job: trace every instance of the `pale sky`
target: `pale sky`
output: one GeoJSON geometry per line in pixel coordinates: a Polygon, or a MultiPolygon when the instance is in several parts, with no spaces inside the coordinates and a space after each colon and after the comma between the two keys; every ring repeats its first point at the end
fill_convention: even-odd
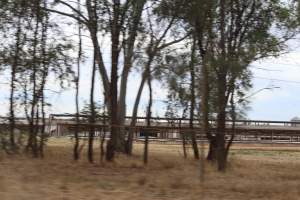
{"type": "MultiPolygon", "coordinates": [[[[255,120],[289,120],[295,116],[300,116],[300,48],[297,47],[290,50],[290,52],[277,58],[270,58],[259,61],[250,65],[254,74],[253,84],[254,88],[248,93],[251,94],[263,88],[275,87],[271,90],[263,90],[252,97],[250,105],[251,109],[248,113],[248,118],[255,120]]],[[[48,100],[53,105],[49,112],[54,113],[74,113],[75,109],[74,102],[74,88],[70,88],[57,94],[50,91],[48,100]]],[[[167,90],[162,87],[160,83],[156,81],[154,84],[154,97],[153,116],[164,114],[166,105],[162,101],[166,99],[167,90]]],[[[84,101],[88,101],[90,86],[90,75],[91,67],[89,62],[86,62],[82,68],[80,95],[81,105],[84,101]]],[[[128,115],[131,115],[132,107],[138,88],[140,79],[138,73],[132,73],[129,79],[127,99],[127,105],[128,115]]],[[[1,94],[0,101],[0,107],[1,105],[0,115],[5,115],[8,111],[8,95],[7,74],[1,73],[0,90],[1,94]]],[[[145,86],[141,102],[139,114],[144,115],[148,99],[147,96],[148,90],[145,86]]],[[[99,102],[102,92],[101,83],[99,79],[99,74],[97,74],[96,91],[96,98],[99,102]]],[[[55,80],[50,80],[50,84],[49,88],[56,91],[60,91],[57,82],[55,85],[55,80]]]]}
{"type": "MultiPolygon", "coordinates": [[[[248,118],[255,120],[289,120],[295,116],[300,116],[300,43],[298,39],[289,42],[289,52],[279,57],[265,59],[251,64],[254,77],[253,82],[254,88],[248,93],[251,94],[264,88],[268,88],[273,87],[273,90],[263,90],[252,97],[250,105],[251,109],[248,113],[248,118]]],[[[48,101],[53,105],[48,113],[75,113],[74,97],[75,91],[74,87],[58,93],[48,92],[48,101]]],[[[155,81],[154,86],[154,95],[153,116],[164,116],[166,105],[161,101],[166,100],[167,90],[163,88],[161,83],[155,81]]],[[[88,61],[83,64],[81,72],[80,89],[80,100],[82,106],[84,101],[89,101],[91,65],[88,61]]],[[[8,114],[8,107],[9,85],[8,72],[1,72],[0,75],[0,116],[8,114]]],[[[139,74],[132,72],[129,78],[127,98],[127,115],[131,115],[133,105],[136,95],[140,80],[139,74]]],[[[144,115],[148,99],[148,88],[145,87],[139,109],[139,115],[144,115]]],[[[97,74],[96,87],[96,100],[98,101],[103,97],[99,74],[97,74]]],[[[48,85],[48,89],[60,91],[58,84],[52,77],[48,85]]],[[[91,44],[89,39],[85,37],[84,46],[85,50],[91,49],[91,44]]],[[[68,27],[63,30],[74,36],[74,29],[68,27]]],[[[104,55],[105,62],[109,63],[109,57],[104,55]]],[[[110,45],[104,43],[104,49],[110,45]]],[[[24,113],[22,111],[18,113],[24,113]]]]}
{"type": "Polygon", "coordinates": [[[265,120],[289,120],[295,116],[300,116],[300,53],[299,42],[295,40],[288,43],[291,45],[289,52],[277,58],[270,58],[251,64],[253,65],[252,70],[254,74],[254,80],[253,78],[254,87],[252,91],[256,91],[262,88],[269,87],[279,87],[272,90],[263,90],[254,96],[250,105],[252,109],[248,112],[248,116],[250,119],[265,120]]]}
{"type": "MultiPolygon", "coordinates": [[[[254,76],[253,82],[254,88],[248,93],[251,94],[263,88],[275,88],[271,90],[263,90],[252,97],[250,105],[251,108],[248,113],[248,118],[255,120],[289,120],[295,116],[300,116],[300,49],[297,42],[292,40],[289,52],[277,58],[270,58],[255,62],[251,66],[254,76]]],[[[52,112],[55,113],[74,112],[73,95],[73,90],[63,92],[59,95],[56,94],[52,96],[51,100],[53,103],[52,112]]],[[[154,90],[154,98],[153,115],[164,115],[166,105],[161,102],[166,99],[167,90],[163,88],[159,82],[155,82],[154,90]]],[[[138,74],[132,73],[129,80],[127,97],[128,111],[128,115],[130,115],[139,84],[140,79],[138,74]]],[[[81,101],[88,101],[90,80],[89,72],[84,70],[81,81],[82,86],[80,91],[81,97],[81,101]]],[[[148,99],[147,96],[148,92],[145,86],[139,113],[140,115],[144,115],[148,99]]],[[[98,96],[101,96],[101,90],[99,76],[97,82],[98,87],[97,88],[98,96]]]]}

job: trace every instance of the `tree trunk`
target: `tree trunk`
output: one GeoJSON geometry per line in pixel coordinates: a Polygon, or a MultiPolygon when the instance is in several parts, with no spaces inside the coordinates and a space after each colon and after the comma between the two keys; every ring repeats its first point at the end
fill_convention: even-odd
{"type": "Polygon", "coordinates": [[[21,35],[21,16],[19,16],[17,26],[16,39],[15,54],[12,66],[11,67],[11,71],[10,96],[10,115],[9,119],[10,123],[10,146],[13,151],[15,151],[16,146],[15,139],[15,114],[14,110],[15,100],[14,94],[15,95],[15,87],[17,69],[19,56],[20,49],[21,35]]]}
{"type": "Polygon", "coordinates": [[[235,135],[235,128],[236,116],[236,112],[234,98],[234,90],[233,90],[230,98],[231,114],[232,125],[231,130],[231,135],[230,139],[227,144],[226,149],[225,157],[226,159],[227,160],[230,148],[233,142],[235,135]]]}
{"type": "Polygon", "coordinates": [[[218,68],[217,77],[217,100],[218,98],[217,105],[218,109],[217,120],[217,131],[216,135],[217,145],[217,154],[218,170],[221,171],[225,171],[227,162],[226,159],[225,137],[226,125],[226,107],[227,103],[226,96],[227,78],[228,68],[226,62],[225,28],[226,24],[225,19],[225,14],[226,0],[221,0],[220,3],[220,42],[221,56],[221,60],[222,64],[219,64],[218,68]]]}
{"type": "MultiPolygon", "coordinates": [[[[41,133],[39,145],[39,152],[41,157],[43,158],[44,157],[44,153],[45,133],[46,124],[45,99],[45,91],[44,91],[47,79],[48,73],[48,69],[46,61],[47,53],[46,54],[47,40],[48,20],[49,20],[48,16],[45,16],[45,19],[43,20],[42,29],[43,27],[42,34],[42,46],[41,44],[42,50],[42,58],[43,56],[42,64],[43,68],[42,75],[42,79],[40,91],[41,98],[40,96],[41,106],[42,122],[41,133]]],[[[46,2],[44,2],[44,7],[46,7],[46,2]]]]}
{"type": "Polygon", "coordinates": [[[38,36],[39,29],[40,11],[40,2],[39,0],[35,3],[36,11],[35,15],[36,19],[35,18],[36,22],[34,31],[33,48],[32,57],[33,55],[32,64],[32,85],[32,95],[31,108],[29,124],[29,131],[30,131],[28,140],[27,149],[31,147],[32,154],[35,158],[39,156],[38,154],[37,137],[37,127],[34,119],[37,114],[38,116],[37,101],[38,103],[37,86],[37,69],[38,71],[37,64],[37,56],[38,36]]]}
{"type": "MultiPolygon", "coordinates": [[[[76,91],[75,98],[76,116],[76,123],[74,135],[75,142],[73,150],[73,158],[74,160],[78,160],[79,158],[79,125],[80,121],[79,116],[79,89],[80,77],[80,73],[81,65],[80,67],[81,62],[82,52],[82,29],[81,24],[82,23],[78,22],[78,37],[79,41],[78,46],[77,65],[77,74],[75,78],[75,87],[76,91]]],[[[81,1],[79,0],[77,2],[79,12],[80,10],[80,5],[81,1]]]]}
{"type": "Polygon", "coordinates": [[[207,157],[206,159],[209,161],[216,161],[217,157],[217,147],[216,136],[210,136],[209,141],[208,139],[209,143],[209,147],[207,157]]]}
{"type": "Polygon", "coordinates": [[[222,76],[218,77],[218,106],[217,125],[217,131],[216,135],[217,149],[217,154],[218,170],[221,171],[225,171],[226,167],[226,156],[225,139],[226,123],[225,125],[226,119],[226,111],[225,111],[227,103],[226,102],[226,89],[224,84],[226,83],[226,78],[222,76]]]}
{"type": "Polygon", "coordinates": [[[46,140],[45,135],[46,120],[45,105],[45,99],[44,94],[44,90],[43,88],[43,93],[41,97],[41,106],[42,122],[41,133],[39,145],[39,153],[42,159],[43,157],[44,159],[44,150],[45,138],[46,140]]]}
{"type": "Polygon", "coordinates": [[[88,16],[89,24],[88,22],[87,28],[91,37],[91,39],[93,46],[97,64],[102,82],[103,85],[105,102],[107,103],[107,105],[109,111],[111,106],[110,103],[110,84],[106,69],[104,63],[102,53],[100,47],[97,32],[98,34],[98,28],[96,12],[95,10],[96,8],[92,6],[91,0],[86,0],[86,5],[88,16]]]}
{"type": "Polygon", "coordinates": [[[105,115],[106,117],[105,112],[106,114],[105,109],[104,107],[104,113],[103,124],[104,126],[102,130],[103,133],[102,134],[100,137],[100,161],[102,164],[104,157],[105,153],[104,148],[105,139],[106,135],[106,120],[105,115]]]}
{"type": "Polygon", "coordinates": [[[126,149],[127,149],[126,145],[125,136],[125,131],[124,124],[125,126],[126,108],[126,99],[127,85],[129,70],[131,68],[126,65],[131,65],[131,63],[126,63],[129,61],[126,61],[126,62],[124,65],[123,71],[121,79],[120,88],[120,92],[118,104],[118,119],[120,127],[119,137],[118,140],[117,151],[123,152],[126,153],[126,149]]]}
{"type": "Polygon", "coordinates": [[[96,66],[95,55],[94,53],[94,58],[92,70],[91,86],[90,95],[90,113],[91,113],[89,117],[90,130],[89,131],[88,149],[88,159],[91,164],[94,161],[93,156],[93,144],[95,131],[95,127],[96,115],[95,109],[94,94],[95,80],[96,66]]]}
{"type": "MultiPolygon", "coordinates": [[[[144,6],[146,2],[146,0],[142,0],[138,1],[134,1],[133,10],[134,8],[133,16],[131,16],[132,20],[132,24],[129,28],[129,35],[127,39],[125,40],[124,57],[125,57],[122,75],[121,77],[120,90],[118,108],[119,106],[119,125],[122,127],[124,126],[126,114],[126,99],[127,87],[128,77],[130,70],[132,67],[132,62],[137,34],[143,11],[144,6]]],[[[126,140],[125,142],[125,129],[123,128],[120,130],[119,139],[120,143],[121,141],[122,150],[124,150],[128,155],[128,145],[126,140]],[[123,148],[125,145],[125,149],[123,148]]],[[[132,131],[128,131],[130,132],[128,133],[132,135],[132,131]]],[[[128,137],[129,139],[129,134],[128,137]]]]}
{"type": "Polygon", "coordinates": [[[179,129],[182,139],[183,154],[185,159],[187,158],[186,143],[186,139],[185,132],[182,132],[181,129],[181,119],[179,122],[179,129]]]}
{"type": "Polygon", "coordinates": [[[111,121],[111,137],[107,145],[106,159],[111,162],[114,158],[115,152],[117,148],[118,144],[119,133],[118,128],[119,130],[118,111],[118,72],[119,50],[119,40],[121,28],[119,23],[120,11],[120,0],[116,0],[114,1],[113,10],[112,30],[111,33],[112,37],[111,62],[112,60],[111,66],[112,64],[111,72],[110,95],[110,101],[111,107],[110,111],[111,121]]]}
{"type": "MultiPolygon", "coordinates": [[[[150,128],[151,124],[151,117],[152,101],[152,94],[151,73],[150,69],[149,67],[147,71],[148,75],[148,79],[149,95],[149,101],[147,111],[147,127],[150,128]]],[[[145,131],[145,137],[144,154],[144,164],[147,164],[148,162],[148,153],[149,137],[150,129],[149,129],[145,131]]]]}
{"type": "Polygon", "coordinates": [[[126,153],[131,156],[132,152],[133,136],[134,131],[133,127],[134,128],[136,124],[136,120],[138,109],[138,108],[140,101],[142,93],[145,83],[147,79],[147,75],[146,70],[145,70],[142,76],[142,78],[138,91],[135,101],[133,109],[131,121],[130,128],[128,136],[126,143],[126,153]]]}
{"type": "Polygon", "coordinates": [[[196,138],[196,134],[194,130],[193,123],[194,119],[195,101],[196,97],[195,96],[195,49],[196,47],[195,40],[193,37],[193,42],[191,55],[190,72],[191,79],[190,88],[191,96],[190,119],[189,124],[191,131],[191,135],[192,145],[194,153],[194,157],[195,159],[199,159],[199,152],[197,143],[196,138]]]}
{"type": "Polygon", "coordinates": [[[210,132],[209,121],[209,90],[210,92],[209,83],[209,77],[208,64],[207,60],[208,54],[203,52],[201,52],[202,56],[202,63],[201,72],[202,76],[201,87],[201,105],[200,105],[202,113],[201,123],[202,127],[202,132],[207,135],[206,136],[208,140],[209,144],[209,147],[207,156],[207,160],[210,161],[215,161],[216,159],[216,151],[217,147],[216,142],[216,137],[210,132]]]}

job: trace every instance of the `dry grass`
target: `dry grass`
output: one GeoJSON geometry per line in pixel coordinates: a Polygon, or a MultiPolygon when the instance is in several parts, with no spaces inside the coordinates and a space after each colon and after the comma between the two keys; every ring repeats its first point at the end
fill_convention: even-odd
{"type": "Polygon", "coordinates": [[[81,199],[94,200],[133,200],[172,199],[176,200],[223,199],[275,199],[296,200],[300,199],[300,148],[288,146],[283,147],[249,145],[245,146],[234,146],[230,160],[230,164],[227,173],[217,173],[214,167],[206,162],[204,183],[199,181],[199,163],[190,159],[185,160],[182,158],[181,147],[177,145],[150,145],[150,163],[146,168],[142,165],[140,154],[143,145],[135,145],[136,155],[131,158],[119,155],[114,163],[90,164],[84,159],[78,162],[71,161],[71,142],[64,140],[49,141],[45,160],[35,160],[24,156],[8,157],[3,154],[0,155],[0,200],[77,200],[81,199]]]}

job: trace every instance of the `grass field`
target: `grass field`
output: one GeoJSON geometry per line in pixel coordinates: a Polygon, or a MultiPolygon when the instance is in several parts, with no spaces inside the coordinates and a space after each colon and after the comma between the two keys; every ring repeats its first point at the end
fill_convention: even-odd
{"type": "MultiPolygon", "coordinates": [[[[234,145],[230,157],[230,164],[226,173],[218,173],[211,164],[205,163],[204,181],[200,182],[200,173],[199,162],[193,160],[191,155],[189,159],[183,159],[180,145],[166,145],[150,144],[150,152],[149,163],[147,167],[143,166],[141,155],[142,144],[135,144],[135,155],[130,158],[119,154],[114,163],[99,163],[91,164],[87,163],[84,151],[80,162],[74,162],[71,155],[72,143],[68,140],[62,139],[49,141],[44,160],[30,158],[20,155],[8,158],[4,153],[0,154],[0,200],[84,200],[149,200],[156,199],[173,200],[248,199],[269,199],[296,200],[300,199],[300,146],[246,145],[234,145]]],[[[96,151],[96,161],[100,155],[96,151]]]]}

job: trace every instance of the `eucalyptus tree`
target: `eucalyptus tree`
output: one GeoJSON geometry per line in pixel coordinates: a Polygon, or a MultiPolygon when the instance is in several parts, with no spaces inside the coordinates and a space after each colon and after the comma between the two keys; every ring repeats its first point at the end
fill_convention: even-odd
{"type": "Polygon", "coordinates": [[[21,63],[23,63],[24,59],[21,59],[24,54],[24,44],[26,41],[26,31],[29,29],[22,25],[29,20],[30,16],[27,12],[30,6],[30,3],[25,1],[18,2],[14,1],[2,1],[1,4],[1,28],[4,29],[0,36],[2,40],[8,41],[1,43],[1,54],[2,60],[1,64],[4,70],[10,70],[10,86],[9,109],[9,142],[10,146],[13,151],[17,150],[17,147],[15,135],[15,126],[16,92],[17,74],[21,67],[21,63]],[[13,38],[12,40],[9,38],[13,38]]]}
{"type": "MultiPolygon", "coordinates": [[[[154,3],[148,8],[147,13],[143,19],[143,32],[139,41],[139,50],[140,54],[137,55],[134,64],[141,67],[142,75],[137,94],[136,95],[132,112],[132,119],[130,125],[132,127],[136,126],[136,121],[139,105],[141,98],[144,86],[146,83],[150,85],[149,79],[156,80],[158,77],[161,65],[160,64],[166,55],[180,47],[188,37],[191,33],[183,31],[183,29],[187,28],[180,24],[175,14],[172,17],[171,15],[167,18],[162,17],[161,13],[162,9],[158,3],[154,1],[154,3]]],[[[132,153],[133,129],[131,128],[128,135],[126,146],[126,151],[129,155],[132,153]]]]}
{"type": "MultiPolygon", "coordinates": [[[[5,68],[7,68],[8,61],[7,57],[9,57],[8,54],[6,46],[5,46],[3,41],[7,40],[9,35],[5,34],[8,31],[11,24],[10,22],[11,16],[12,13],[7,11],[10,11],[11,6],[8,1],[1,1],[0,4],[0,31],[1,29],[0,36],[1,41],[0,52],[0,59],[1,57],[0,66],[0,71],[5,70],[5,68]]],[[[7,141],[6,132],[5,134],[2,130],[1,137],[1,148],[5,149],[8,152],[14,148],[15,144],[15,136],[12,127],[14,127],[14,113],[10,113],[10,118],[9,116],[10,126],[10,142],[7,141]]],[[[11,77],[13,77],[13,70],[11,70],[11,77]]],[[[11,78],[11,84],[10,84],[12,87],[12,82],[13,78],[11,78]]]]}
{"type": "Polygon", "coordinates": [[[202,97],[203,126],[206,132],[208,132],[208,137],[214,147],[215,153],[218,166],[218,170],[226,170],[227,156],[225,136],[226,128],[225,120],[227,115],[226,110],[230,95],[234,92],[236,85],[235,83],[243,78],[243,74],[247,72],[249,64],[254,61],[263,57],[279,55],[285,48],[285,42],[295,35],[295,30],[298,26],[296,13],[297,9],[294,1],[288,2],[283,2],[279,0],[262,1],[258,0],[226,0],[206,1],[202,0],[188,1],[171,1],[165,0],[160,3],[166,8],[165,15],[168,16],[176,10],[180,19],[189,24],[198,40],[198,48],[202,63],[203,88],[202,97]],[[217,130],[215,135],[209,133],[208,113],[209,97],[212,90],[209,80],[209,76],[214,78],[216,95],[216,108],[217,130]]]}
{"type": "Polygon", "coordinates": [[[82,4],[82,9],[80,10],[76,8],[74,2],[70,1],[65,1],[57,0],[52,2],[54,6],[50,9],[46,8],[45,9],[54,13],[69,17],[79,22],[84,25],[90,36],[95,52],[95,57],[100,74],[104,91],[105,101],[107,104],[110,116],[111,138],[107,146],[107,152],[106,156],[107,160],[112,160],[114,157],[114,153],[117,149],[121,150],[124,149],[124,136],[118,131],[118,127],[123,125],[125,116],[126,102],[125,104],[126,96],[127,82],[128,76],[132,67],[132,62],[136,46],[136,38],[139,31],[140,23],[146,0],[130,1],[131,0],[121,1],[120,0],[112,1],[104,0],[106,1],[87,0],[82,4]],[[101,38],[106,38],[110,41],[110,53],[109,53],[111,61],[109,67],[104,61],[103,50],[103,46],[100,40],[101,38]],[[120,87],[118,87],[118,73],[121,69],[121,74],[120,87]],[[56,9],[60,6],[64,6],[66,11],[66,12],[56,9]],[[123,67],[120,69],[121,64],[120,59],[123,58],[123,67]],[[107,71],[110,71],[110,79],[107,72],[107,71]]]}
{"type": "MultiPolygon", "coordinates": [[[[103,1],[87,0],[81,4],[82,9],[78,9],[73,1],[67,1],[57,0],[53,2],[53,7],[45,10],[71,18],[79,22],[85,26],[85,30],[89,33],[96,55],[96,60],[100,74],[104,91],[105,101],[107,105],[110,115],[111,138],[107,146],[107,160],[112,160],[114,155],[114,150],[124,150],[124,133],[122,130],[118,131],[119,127],[123,127],[126,113],[126,96],[128,77],[132,68],[134,60],[138,56],[139,46],[138,40],[142,39],[146,34],[142,34],[143,30],[142,23],[149,27],[148,21],[142,21],[143,16],[148,12],[153,13],[152,9],[157,5],[158,1],[143,0],[133,1],[129,0],[123,1],[111,1],[107,0],[103,1]],[[104,38],[110,42],[109,47],[110,53],[108,54],[110,58],[110,64],[104,62],[105,58],[103,54],[105,44],[99,41],[104,38]],[[57,9],[60,6],[64,6],[65,10],[57,9]],[[121,72],[119,82],[118,79],[119,71],[121,72]],[[107,72],[110,71],[110,79],[107,72]]],[[[161,44],[169,32],[171,27],[167,27],[166,33],[162,33],[162,38],[156,38],[161,44]]],[[[154,43],[151,47],[159,47],[154,43]]],[[[171,25],[173,26],[175,20],[173,19],[171,25]]],[[[155,49],[144,47],[152,51],[155,49]]],[[[136,100],[137,105],[139,100],[136,100]]],[[[160,46],[160,48],[167,46],[160,46]]]]}
{"type": "MultiPolygon", "coordinates": [[[[166,104],[167,102],[167,107],[165,115],[166,117],[171,118],[179,117],[183,119],[189,118],[188,117],[189,103],[191,99],[191,94],[190,96],[188,84],[189,82],[188,70],[189,64],[186,60],[190,56],[183,54],[176,57],[168,56],[164,65],[166,65],[165,70],[162,74],[162,79],[165,79],[168,91],[167,99],[166,104]]],[[[188,157],[186,148],[188,143],[189,138],[186,131],[182,131],[181,133],[183,152],[184,158],[188,157]]],[[[179,126],[181,129],[181,119],[179,126]]]]}
{"type": "Polygon", "coordinates": [[[10,124],[10,145],[14,151],[17,148],[15,142],[15,133],[14,135],[15,129],[15,93],[16,85],[15,87],[16,81],[16,75],[19,61],[19,57],[21,53],[22,45],[24,42],[24,35],[22,32],[23,26],[22,28],[22,23],[24,15],[24,13],[26,10],[26,6],[22,5],[24,2],[19,5],[18,4],[14,4],[14,9],[16,12],[16,20],[15,41],[15,47],[12,51],[13,57],[12,55],[11,71],[10,92],[10,114],[9,118],[10,124]]]}
{"type": "MultiPolygon", "coordinates": [[[[168,19],[164,19],[160,17],[160,7],[156,4],[154,4],[151,10],[147,10],[147,17],[144,18],[145,29],[144,33],[145,37],[143,41],[145,44],[144,48],[145,52],[142,56],[138,61],[143,64],[143,71],[142,78],[136,98],[132,116],[131,127],[135,126],[137,114],[138,105],[144,85],[146,81],[149,89],[149,100],[147,108],[146,117],[146,121],[147,127],[151,127],[151,122],[153,99],[152,80],[156,78],[157,71],[159,71],[159,63],[162,57],[171,49],[179,43],[185,40],[189,34],[182,33],[181,31],[183,27],[178,26],[178,21],[176,20],[176,16],[172,16],[168,19]],[[146,55],[146,58],[143,56],[146,55]]],[[[150,130],[146,130],[144,154],[144,163],[146,164],[148,161],[148,142],[149,134],[150,130]]],[[[128,144],[128,149],[131,153],[132,143],[132,133],[129,133],[128,144]]]]}
{"type": "MultiPolygon", "coordinates": [[[[207,39],[211,45],[209,51],[209,58],[210,65],[216,78],[217,104],[217,116],[216,151],[219,170],[226,170],[227,156],[225,136],[225,131],[226,109],[230,95],[236,90],[236,82],[244,78],[243,74],[247,72],[249,64],[254,61],[263,57],[278,55],[285,47],[284,42],[295,35],[294,30],[297,26],[294,13],[294,9],[291,5],[277,1],[262,1],[252,0],[242,1],[220,0],[211,5],[210,13],[211,20],[211,24],[207,30],[207,39]]],[[[204,7],[197,1],[195,7],[204,7]]],[[[203,30],[200,30],[199,35],[203,35],[203,30]]],[[[197,28],[197,22],[193,25],[197,28]]]]}
{"type": "MultiPolygon", "coordinates": [[[[201,121],[203,132],[206,133],[207,137],[210,142],[210,149],[212,151],[215,141],[215,139],[209,130],[209,120],[210,110],[209,108],[211,103],[209,102],[212,95],[210,95],[210,90],[213,86],[214,82],[213,77],[210,72],[211,70],[208,66],[209,62],[208,57],[210,48],[212,45],[211,41],[211,37],[213,33],[211,26],[212,26],[212,21],[214,18],[213,12],[214,7],[213,6],[217,1],[203,1],[199,0],[189,1],[174,1],[164,0],[160,3],[162,10],[162,16],[168,17],[175,14],[177,18],[188,27],[187,30],[191,31],[197,41],[196,43],[197,45],[198,59],[201,65],[201,70],[197,72],[198,80],[198,85],[197,89],[200,90],[201,101],[199,106],[201,113],[201,121]]],[[[209,160],[212,154],[209,150],[208,156],[209,160]]]]}
{"type": "MultiPolygon", "coordinates": [[[[161,64],[160,79],[165,80],[167,86],[168,92],[168,108],[171,108],[174,113],[174,108],[169,107],[172,105],[177,105],[175,108],[183,112],[181,118],[186,118],[188,115],[189,121],[189,126],[190,130],[182,133],[183,145],[184,146],[186,145],[186,141],[188,134],[191,140],[194,156],[195,159],[199,159],[199,152],[196,137],[196,133],[194,130],[194,124],[196,111],[199,109],[199,106],[195,106],[200,103],[199,93],[197,89],[199,86],[199,81],[200,77],[195,75],[199,73],[200,67],[200,63],[197,58],[196,45],[195,40],[192,36],[189,41],[186,45],[190,51],[184,52],[178,52],[172,55],[173,54],[168,55],[161,64]]],[[[171,110],[167,110],[169,114],[171,110]]],[[[185,147],[184,150],[185,153],[185,147]]]]}
{"type": "Polygon", "coordinates": [[[9,108],[10,134],[10,142],[12,147],[16,145],[15,134],[15,115],[17,108],[24,108],[24,113],[18,112],[19,116],[26,116],[29,124],[28,139],[26,149],[31,151],[34,157],[43,156],[43,150],[45,138],[46,110],[45,110],[48,105],[46,101],[46,86],[50,72],[52,72],[62,81],[71,75],[70,70],[70,59],[68,50],[72,47],[59,37],[53,38],[53,34],[57,33],[56,24],[49,21],[49,13],[40,8],[47,6],[47,0],[41,0],[19,1],[9,0],[7,1],[1,1],[1,5],[4,11],[1,10],[1,16],[5,16],[5,20],[1,17],[2,25],[7,30],[1,33],[1,39],[6,38],[6,42],[1,44],[1,53],[2,57],[1,64],[5,70],[10,70],[10,104],[9,108]]]}
{"type": "MultiPolygon", "coordinates": [[[[43,49],[38,49],[38,46],[42,39],[39,33],[42,28],[41,18],[42,19],[41,1],[37,0],[38,1],[32,1],[31,9],[33,22],[29,24],[33,30],[33,37],[29,41],[31,47],[29,51],[29,55],[30,59],[27,66],[30,72],[30,81],[32,91],[30,105],[30,110],[28,114],[29,128],[29,134],[28,141],[26,149],[28,150],[30,148],[34,157],[38,157],[38,141],[37,141],[39,129],[39,117],[40,119],[39,112],[39,99],[41,95],[38,88],[38,74],[40,70],[39,69],[42,62],[39,60],[38,55],[43,53],[43,49]]],[[[45,48],[44,46],[40,48],[45,48]]]]}

